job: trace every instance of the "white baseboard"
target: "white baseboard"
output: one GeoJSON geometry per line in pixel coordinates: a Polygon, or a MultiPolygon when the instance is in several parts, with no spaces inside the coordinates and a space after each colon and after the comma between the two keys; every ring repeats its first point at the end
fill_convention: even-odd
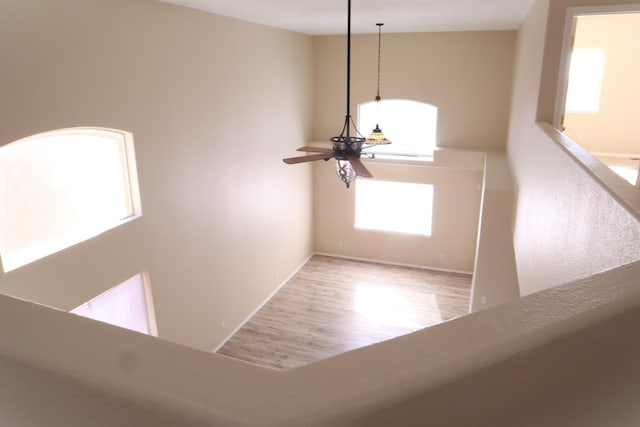
{"type": "Polygon", "coordinates": [[[311,253],[284,281],[271,293],[267,297],[258,307],[254,310],[235,328],[222,340],[220,344],[213,349],[212,352],[215,353],[221,349],[231,337],[237,333],[266,303],[293,277],[316,253],[311,253]]]}
{"type": "Polygon", "coordinates": [[[472,275],[473,273],[469,271],[449,269],[440,268],[427,266],[410,264],[404,263],[392,262],[381,260],[363,258],[340,255],[327,253],[316,252],[312,255],[315,255],[331,257],[358,261],[375,263],[387,265],[407,267],[419,269],[428,270],[451,273],[456,273],[463,274],[472,275]]]}
{"type": "Polygon", "coordinates": [[[590,152],[592,155],[597,156],[605,156],[617,158],[623,158],[627,159],[634,158],[640,158],[640,153],[620,153],[598,152],[590,152]]]}

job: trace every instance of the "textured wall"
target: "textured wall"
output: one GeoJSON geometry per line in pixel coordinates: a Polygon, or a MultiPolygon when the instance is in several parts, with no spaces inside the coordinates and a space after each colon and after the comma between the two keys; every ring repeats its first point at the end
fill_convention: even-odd
{"type": "MultiPolygon", "coordinates": [[[[520,32],[516,69],[508,151],[512,171],[517,188],[516,215],[514,226],[514,244],[521,294],[525,295],[552,286],[590,276],[598,272],[640,259],[640,222],[604,187],[594,180],[592,172],[586,169],[558,143],[558,138],[552,139],[553,132],[545,131],[536,124],[537,95],[540,84],[548,2],[540,1],[535,3],[533,10],[520,32]]],[[[557,16],[553,15],[550,23],[557,21],[557,16]]]]}

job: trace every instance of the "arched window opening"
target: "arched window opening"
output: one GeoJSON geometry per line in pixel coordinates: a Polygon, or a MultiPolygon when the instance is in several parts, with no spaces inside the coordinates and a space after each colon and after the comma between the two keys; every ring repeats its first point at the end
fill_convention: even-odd
{"type": "Polygon", "coordinates": [[[132,134],[123,131],[93,128],[71,128],[42,133],[0,147],[0,255],[4,271],[10,271],[89,239],[141,215],[137,177],[132,134]]]}
{"type": "Polygon", "coordinates": [[[393,100],[372,101],[358,105],[358,128],[363,135],[367,135],[379,124],[387,138],[393,142],[389,145],[383,145],[370,148],[367,152],[382,154],[408,156],[432,156],[436,145],[437,122],[438,108],[432,105],[412,100],[391,99],[393,100]]]}

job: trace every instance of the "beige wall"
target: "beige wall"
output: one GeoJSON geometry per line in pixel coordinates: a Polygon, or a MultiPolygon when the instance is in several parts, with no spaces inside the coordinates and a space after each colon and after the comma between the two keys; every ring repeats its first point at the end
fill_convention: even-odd
{"type": "MultiPolygon", "coordinates": [[[[377,180],[411,182],[434,185],[432,235],[428,237],[397,233],[355,229],[355,195],[357,191],[357,182],[348,191],[335,173],[335,162],[319,162],[314,167],[314,247],[317,252],[427,267],[468,272],[473,271],[475,248],[477,233],[482,181],[482,155],[475,153],[461,153],[456,157],[471,157],[470,161],[459,167],[442,165],[438,158],[433,165],[383,163],[378,161],[366,161],[367,166],[377,180]]],[[[456,159],[462,165],[463,159],[456,159]]]]}
{"type": "Polygon", "coordinates": [[[637,122],[640,111],[640,105],[636,100],[640,99],[640,87],[637,83],[637,77],[640,73],[640,46],[637,41],[640,37],[640,13],[634,14],[619,14],[579,17],[576,31],[574,48],[592,48],[603,49],[606,54],[606,60],[599,111],[595,113],[565,113],[564,125],[566,134],[590,152],[621,153],[631,154],[640,153],[640,127],[637,122]]]}
{"type": "Polygon", "coordinates": [[[640,346],[637,337],[640,262],[589,279],[545,291],[398,338],[294,369],[278,372],[214,354],[202,352],[0,295],[0,376],[4,381],[0,393],[0,414],[13,425],[45,425],[71,427],[91,425],[148,426],[198,425],[219,426],[424,426],[470,426],[572,426],[633,425],[640,415],[638,406],[640,346]],[[59,345],[81,339],[85,346],[59,345]],[[57,375],[49,375],[33,366],[53,370],[57,375]]]}
{"type": "Polygon", "coordinates": [[[5,386],[0,388],[0,409],[3,426],[59,426],[71,427],[116,425],[120,427],[176,427],[203,427],[207,424],[196,421],[191,417],[179,416],[159,407],[153,408],[140,405],[81,384],[69,378],[5,358],[0,358],[0,372],[5,386]]]}
{"type": "MultiPolygon", "coordinates": [[[[566,148],[560,144],[561,137],[547,126],[541,127],[535,123],[536,106],[535,101],[539,86],[548,2],[541,0],[536,2],[519,35],[511,124],[508,152],[517,192],[516,211],[514,226],[514,244],[521,294],[525,295],[542,289],[588,276],[640,258],[640,222],[603,187],[595,181],[591,172],[581,166],[575,158],[567,154],[566,148]]],[[[558,20],[554,15],[548,25],[558,20]]]]}
{"type": "MultiPolygon", "coordinates": [[[[201,352],[0,295],[0,376],[3,380],[0,414],[15,425],[83,426],[90,423],[122,426],[195,425],[198,419],[206,425],[244,426],[253,425],[297,426],[301,425],[370,426],[422,425],[447,426],[489,425],[574,426],[635,425],[638,419],[638,342],[637,338],[640,262],[584,280],[545,291],[415,333],[293,370],[278,373],[222,357],[201,352]],[[37,371],[30,364],[73,376],[75,380],[37,371]],[[118,399],[91,392],[83,384],[118,395],[118,399]],[[157,410],[175,411],[175,417],[157,410]],[[15,363],[10,359],[21,359],[26,365],[15,363]],[[82,406],[75,409],[69,400],[82,406]],[[84,346],[68,345],[76,341],[84,346]]],[[[533,192],[541,174],[560,174],[565,163],[539,168],[548,161],[549,141],[535,137],[535,112],[548,0],[537,0],[520,34],[509,151],[520,202],[530,200],[534,209],[552,203],[552,196],[568,194],[551,191],[559,182],[540,181],[538,192],[533,192]],[[542,149],[542,157],[527,158],[542,149]]],[[[103,237],[114,241],[110,246],[87,244],[82,248],[96,251],[96,257],[81,259],[97,261],[101,251],[124,263],[138,253],[133,241],[115,232],[103,237]]],[[[4,29],[24,11],[25,0],[11,4],[19,14],[0,13],[0,28],[4,29]]],[[[519,213],[516,227],[529,224],[543,237],[550,237],[535,222],[536,216],[524,217],[519,213]]],[[[560,190],[593,190],[592,178],[560,190]]],[[[147,223],[141,220],[133,223],[141,237],[147,223]]],[[[558,256],[557,251],[540,258],[539,272],[551,256],[558,256]]],[[[19,39],[0,45],[3,56],[19,39]]],[[[10,122],[1,121],[0,132],[4,132],[10,122]]],[[[111,269],[95,263],[105,275],[111,269]]],[[[611,239],[621,239],[620,233],[613,233],[611,239]]],[[[602,214],[619,216],[616,210],[602,214]]],[[[562,217],[562,211],[548,212],[562,217]]],[[[535,253],[536,245],[526,247],[535,253]]],[[[60,255],[61,262],[71,256],[60,255]]]]}
{"type": "Polygon", "coordinates": [[[141,193],[143,217],[79,245],[25,267],[0,276],[0,291],[66,310],[71,309],[148,267],[155,301],[160,337],[210,351],[261,304],[311,252],[311,167],[286,167],[280,160],[309,138],[310,130],[312,45],[310,37],[148,0],[8,0],[0,3],[0,56],[3,65],[0,69],[0,145],[41,131],[74,126],[99,126],[127,130],[134,134],[141,193]]]}
{"type": "Polygon", "coordinates": [[[478,236],[475,257],[470,304],[470,312],[488,308],[514,300],[520,296],[513,245],[512,225],[514,192],[507,159],[505,152],[488,152],[485,156],[483,187],[478,236]]]}
{"type": "MultiPolygon", "coordinates": [[[[515,38],[514,31],[487,32],[396,34],[382,34],[382,51],[381,96],[385,99],[411,99],[438,106],[438,147],[486,150],[505,146],[515,38]]],[[[367,163],[375,178],[435,184],[433,234],[428,238],[353,229],[355,189],[346,190],[335,174],[333,162],[315,164],[314,199],[314,248],[319,252],[461,271],[473,271],[482,178],[482,164],[469,169],[456,160],[446,165],[440,164],[437,156],[435,164],[414,165],[367,163]]],[[[314,37],[314,117],[312,130],[314,141],[326,141],[340,132],[345,112],[345,36],[340,36],[314,37]]],[[[373,35],[355,35],[352,41],[352,115],[356,121],[357,104],[370,101],[375,97],[377,70],[377,37],[373,35]]]]}
{"type": "MultiPolygon", "coordinates": [[[[475,149],[504,148],[507,132],[515,37],[515,31],[461,32],[442,33],[382,34],[381,95],[383,99],[411,99],[431,104],[439,107],[437,146],[475,149]]],[[[312,135],[315,141],[324,141],[340,133],[345,114],[346,58],[346,41],[344,36],[314,37],[314,71],[313,122],[312,135]]],[[[352,41],[352,114],[355,120],[357,104],[374,100],[376,93],[377,61],[377,35],[355,35],[352,41]]],[[[360,130],[366,134],[370,130],[360,130]]]]}

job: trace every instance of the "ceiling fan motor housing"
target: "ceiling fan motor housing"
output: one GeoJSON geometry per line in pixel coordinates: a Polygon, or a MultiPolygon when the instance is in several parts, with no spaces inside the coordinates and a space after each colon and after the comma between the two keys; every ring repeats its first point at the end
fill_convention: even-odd
{"type": "Polygon", "coordinates": [[[361,154],[362,147],[366,139],[362,137],[340,136],[336,137],[332,137],[331,140],[333,143],[333,150],[337,159],[340,160],[347,160],[347,156],[353,156],[359,158],[361,154]]]}

